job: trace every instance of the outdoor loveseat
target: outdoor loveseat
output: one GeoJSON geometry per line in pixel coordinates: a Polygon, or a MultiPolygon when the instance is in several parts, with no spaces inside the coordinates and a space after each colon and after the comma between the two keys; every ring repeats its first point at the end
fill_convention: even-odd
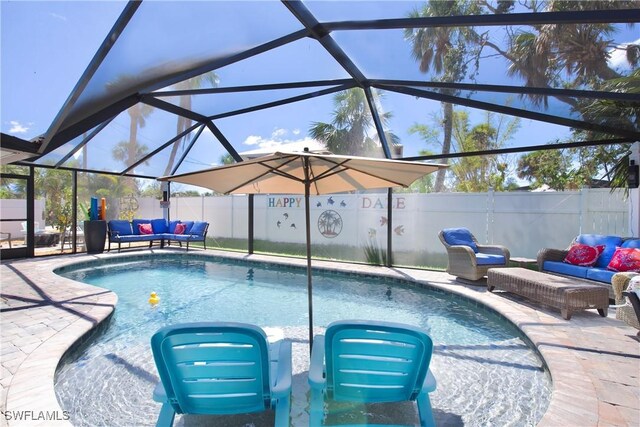
{"type": "Polygon", "coordinates": [[[614,294],[611,286],[614,275],[619,272],[634,271],[632,267],[620,267],[620,260],[626,261],[633,249],[640,251],[640,238],[636,237],[623,238],[618,236],[610,236],[591,234],[578,235],[567,249],[542,248],[538,253],[537,258],[538,269],[544,272],[588,280],[596,284],[609,287],[610,299],[614,299],[614,294]],[[625,268],[632,268],[630,271],[625,268]]]}
{"type": "Polygon", "coordinates": [[[120,251],[122,243],[141,242],[149,241],[149,247],[152,247],[154,241],[160,241],[160,246],[164,247],[165,242],[178,241],[182,247],[182,242],[186,242],[186,248],[188,252],[190,242],[203,242],[206,250],[206,236],[209,224],[201,221],[172,221],[168,222],[164,219],[135,219],[131,222],[127,220],[114,220],[108,221],[108,250],[111,250],[111,243],[118,243],[118,251],[120,251]]]}

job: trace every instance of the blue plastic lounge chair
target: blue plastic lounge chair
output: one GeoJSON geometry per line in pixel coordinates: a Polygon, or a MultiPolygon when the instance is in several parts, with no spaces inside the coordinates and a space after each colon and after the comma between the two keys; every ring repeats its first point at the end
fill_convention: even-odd
{"type": "Polygon", "coordinates": [[[314,338],[309,375],[311,395],[310,426],[322,426],[323,412],[323,392],[328,399],[367,403],[384,402],[417,401],[421,426],[435,426],[428,393],[436,389],[436,381],[429,368],[433,345],[429,336],[419,328],[402,324],[384,322],[351,320],[336,322],[329,325],[324,336],[318,335],[314,338]]]}
{"type": "Polygon", "coordinates": [[[275,425],[284,427],[289,425],[291,381],[291,342],[284,340],[269,344],[263,330],[257,326],[239,323],[209,322],[205,323],[188,323],[165,327],[156,332],[150,341],[155,362],[161,381],[154,391],[153,400],[163,403],[156,426],[171,426],[176,413],[185,414],[234,414],[255,412],[275,409],[275,425]]]}

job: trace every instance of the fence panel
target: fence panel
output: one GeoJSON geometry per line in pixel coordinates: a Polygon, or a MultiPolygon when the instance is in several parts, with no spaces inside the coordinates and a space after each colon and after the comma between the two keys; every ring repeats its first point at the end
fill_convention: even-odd
{"type": "MultiPolygon", "coordinates": [[[[564,248],[580,233],[628,235],[629,203],[620,191],[611,193],[608,189],[586,189],[581,191],[547,192],[430,193],[395,193],[392,202],[392,244],[394,264],[440,268],[446,266],[446,253],[437,236],[441,229],[451,227],[468,227],[482,244],[499,244],[507,246],[513,256],[535,257],[539,249],[546,247],[564,248]]],[[[310,200],[311,235],[314,255],[323,256],[328,254],[338,259],[366,261],[365,251],[372,246],[385,251],[387,244],[387,193],[342,194],[327,196],[312,196],[310,200]]],[[[247,218],[248,196],[220,196],[216,197],[172,197],[170,210],[172,219],[208,221],[211,225],[209,236],[219,239],[247,239],[248,227],[247,218]]],[[[281,244],[305,245],[304,198],[299,195],[255,195],[254,234],[256,240],[281,244]]],[[[138,217],[163,217],[158,201],[141,199],[138,217]]]]}

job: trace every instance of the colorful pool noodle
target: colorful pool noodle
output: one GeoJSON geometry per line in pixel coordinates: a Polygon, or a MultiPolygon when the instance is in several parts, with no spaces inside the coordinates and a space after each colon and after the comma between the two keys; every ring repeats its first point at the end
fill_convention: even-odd
{"type": "Polygon", "coordinates": [[[90,216],[90,220],[97,220],[98,218],[98,201],[96,197],[91,197],[91,202],[90,207],[91,205],[90,216]]]}
{"type": "Polygon", "coordinates": [[[106,220],[106,200],[105,198],[101,198],[100,217],[99,219],[104,220],[106,220]]]}

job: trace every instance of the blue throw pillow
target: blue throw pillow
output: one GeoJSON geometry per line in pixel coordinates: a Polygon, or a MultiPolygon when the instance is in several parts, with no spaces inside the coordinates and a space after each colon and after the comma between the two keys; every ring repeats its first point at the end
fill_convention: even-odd
{"type": "Polygon", "coordinates": [[[443,235],[446,242],[450,245],[462,245],[470,247],[475,253],[478,253],[478,247],[474,241],[471,233],[468,229],[464,228],[449,228],[443,230],[443,235]]]}

